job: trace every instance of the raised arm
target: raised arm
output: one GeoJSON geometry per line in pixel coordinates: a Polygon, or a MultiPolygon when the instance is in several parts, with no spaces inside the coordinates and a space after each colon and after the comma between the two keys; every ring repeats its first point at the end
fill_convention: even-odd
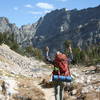
{"type": "Polygon", "coordinates": [[[73,60],[73,54],[71,45],[70,43],[68,48],[69,56],[69,62],[72,62],[73,60]]]}
{"type": "Polygon", "coordinates": [[[70,53],[72,53],[72,48],[70,43],[68,48],[70,53]]]}
{"type": "Polygon", "coordinates": [[[49,56],[49,47],[47,45],[45,49],[46,53],[46,59],[49,63],[53,64],[53,62],[49,56]]]}

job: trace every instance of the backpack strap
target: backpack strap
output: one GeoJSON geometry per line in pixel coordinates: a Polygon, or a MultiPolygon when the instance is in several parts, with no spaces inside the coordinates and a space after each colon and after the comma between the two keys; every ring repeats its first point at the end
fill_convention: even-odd
{"type": "Polygon", "coordinates": [[[58,80],[60,80],[59,75],[60,77],[60,71],[58,71],[58,80]]]}

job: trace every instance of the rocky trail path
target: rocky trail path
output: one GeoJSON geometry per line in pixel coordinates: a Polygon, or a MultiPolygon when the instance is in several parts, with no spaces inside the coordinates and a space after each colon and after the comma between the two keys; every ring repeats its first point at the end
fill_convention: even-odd
{"type": "Polygon", "coordinates": [[[44,88],[39,84],[42,83],[38,80],[39,81],[34,81],[35,86],[41,90],[42,90],[45,95],[45,99],[48,100],[54,100],[55,99],[54,94],[54,89],[52,88],[44,88]]]}
{"type": "MultiPolygon", "coordinates": [[[[72,85],[73,89],[68,93],[68,91],[65,91],[64,96],[64,98],[67,98],[64,100],[79,100],[77,99],[81,100],[81,99],[83,100],[82,98],[84,98],[84,100],[95,100],[100,100],[100,73],[93,73],[94,71],[94,68],[92,67],[86,68],[82,67],[84,68],[71,68],[71,72],[73,77],[74,77],[74,79],[71,85],[72,85]],[[93,72],[91,73],[90,73],[92,69],[93,72]],[[68,95],[71,93],[73,95],[68,95]]],[[[41,92],[42,90],[45,96],[45,100],[55,100],[54,93],[54,89],[52,88],[45,88],[44,86],[42,87],[41,83],[43,84],[42,82],[43,78],[42,76],[41,80],[34,81],[35,86],[41,90],[41,92]]],[[[46,75],[44,79],[46,79],[44,83],[45,85],[46,81],[48,83],[50,82],[48,81],[50,77],[48,78],[46,75]]]]}
{"type": "MultiPolygon", "coordinates": [[[[9,48],[7,45],[3,44],[4,45],[0,45],[0,95],[2,96],[1,92],[2,92],[1,86],[3,81],[4,81],[10,84],[11,82],[11,86],[12,86],[12,80],[15,80],[14,87],[13,87],[9,87],[11,94],[17,98],[13,99],[9,99],[12,100],[27,100],[28,96],[30,99],[31,100],[55,100],[54,95],[54,89],[50,87],[50,81],[49,83],[50,75],[52,71],[51,66],[50,68],[43,62],[39,61],[34,58],[29,58],[18,54],[9,48]],[[13,93],[12,93],[11,89],[16,90],[19,94],[13,93]],[[18,90],[14,89],[16,84],[17,85],[17,89],[18,90]],[[19,97],[22,98],[27,98],[25,99],[18,99],[19,97]],[[46,80],[43,82],[44,78],[46,80]]],[[[89,66],[85,67],[81,65],[82,66],[73,66],[70,68],[73,79],[74,79],[72,83],[73,88],[70,92],[69,94],[67,90],[65,90],[64,97],[65,99],[63,100],[83,100],[83,96],[84,98],[84,100],[100,100],[100,64],[98,64],[94,66],[89,66]],[[73,95],[68,95],[71,94],[73,95]]]]}

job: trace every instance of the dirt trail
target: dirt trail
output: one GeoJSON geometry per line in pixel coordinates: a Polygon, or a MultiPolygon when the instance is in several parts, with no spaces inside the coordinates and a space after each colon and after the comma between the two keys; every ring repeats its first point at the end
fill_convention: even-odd
{"type": "Polygon", "coordinates": [[[37,81],[34,81],[35,86],[38,88],[42,90],[45,95],[45,99],[48,100],[55,100],[54,93],[54,89],[52,88],[42,88],[41,85],[38,84],[41,82],[37,81]]]}

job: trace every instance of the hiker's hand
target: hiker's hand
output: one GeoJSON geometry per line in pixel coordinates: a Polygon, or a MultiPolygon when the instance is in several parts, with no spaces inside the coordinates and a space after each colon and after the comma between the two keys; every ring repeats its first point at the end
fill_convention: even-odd
{"type": "Polygon", "coordinates": [[[49,47],[47,45],[45,49],[47,53],[48,51],[49,53],[49,47]]]}
{"type": "Polygon", "coordinates": [[[72,53],[72,49],[70,44],[68,48],[70,52],[71,53],[72,53]]]}

